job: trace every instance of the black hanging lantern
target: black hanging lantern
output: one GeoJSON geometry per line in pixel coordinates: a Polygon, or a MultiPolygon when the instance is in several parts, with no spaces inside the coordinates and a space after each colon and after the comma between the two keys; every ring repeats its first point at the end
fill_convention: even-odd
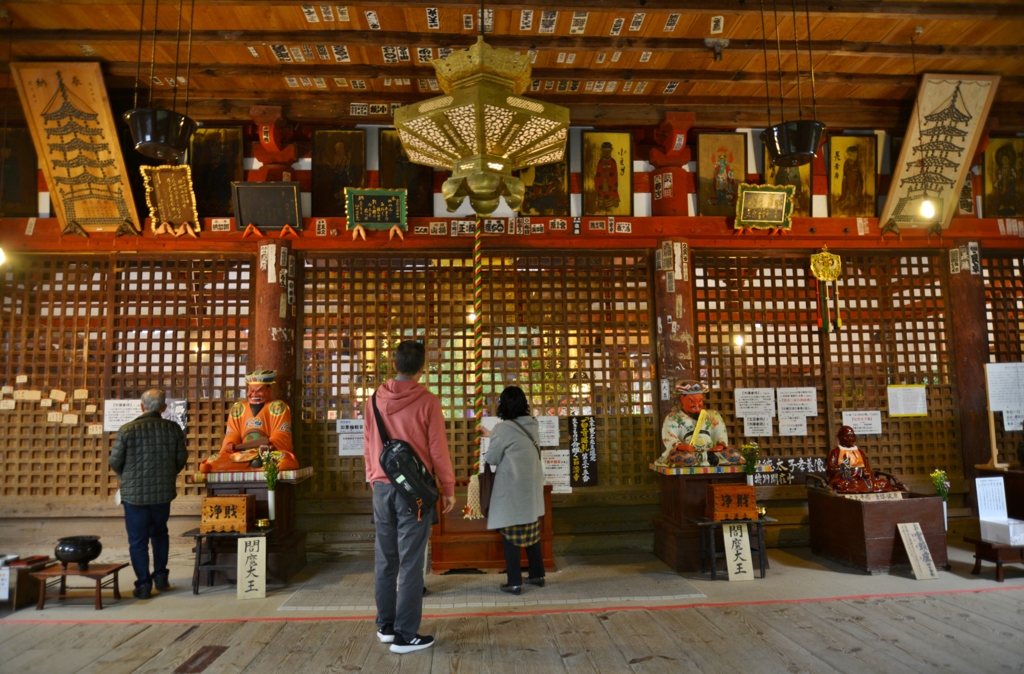
{"type": "Polygon", "coordinates": [[[814,158],[826,128],[825,124],[815,120],[797,120],[776,124],[764,130],[760,136],[768,151],[772,164],[781,167],[797,167],[811,162],[814,158]]]}
{"type": "MultiPolygon", "coordinates": [[[[185,115],[172,110],[157,108],[152,106],[157,26],[159,4],[157,0],[152,46],[149,105],[142,108],[138,107],[138,70],[141,65],[142,34],[145,11],[145,0],[143,0],[140,16],[139,64],[137,68],[135,103],[133,109],[124,113],[123,117],[129,128],[136,151],[148,157],[163,161],[175,161],[185,154],[191,137],[199,125],[187,115],[188,99],[187,87],[185,115]]],[[[179,0],[174,79],[174,101],[171,108],[176,108],[178,77],[178,50],[180,43],[182,0],[179,0]]],[[[189,31],[188,69],[190,74],[192,23],[194,19],[194,4],[193,0],[189,31]]],[[[189,83],[186,77],[186,87],[189,83]]]]}

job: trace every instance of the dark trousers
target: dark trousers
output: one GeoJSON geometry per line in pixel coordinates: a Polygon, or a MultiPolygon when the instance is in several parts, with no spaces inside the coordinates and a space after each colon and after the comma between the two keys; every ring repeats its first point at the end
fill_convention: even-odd
{"type": "MultiPolygon", "coordinates": [[[[521,552],[522,548],[504,539],[503,544],[507,570],[507,584],[515,586],[522,585],[521,552]]],[[[538,542],[525,548],[528,560],[529,578],[543,578],[545,574],[540,540],[538,542]]]]}
{"type": "Polygon", "coordinates": [[[375,528],[375,597],[377,610],[376,623],[379,629],[392,624],[395,632],[408,641],[415,638],[421,622],[424,581],[423,570],[425,553],[431,530],[431,515],[427,512],[421,521],[416,512],[411,512],[403,496],[389,483],[378,482],[373,485],[372,505],[375,528]]]}
{"type": "Polygon", "coordinates": [[[169,518],[171,502],[141,506],[124,502],[126,531],[128,536],[131,563],[137,579],[135,583],[136,587],[151,585],[154,577],[168,574],[167,566],[169,551],[169,538],[167,524],[169,518]],[[153,574],[149,573],[149,554],[148,549],[151,541],[153,550],[153,574]]]}

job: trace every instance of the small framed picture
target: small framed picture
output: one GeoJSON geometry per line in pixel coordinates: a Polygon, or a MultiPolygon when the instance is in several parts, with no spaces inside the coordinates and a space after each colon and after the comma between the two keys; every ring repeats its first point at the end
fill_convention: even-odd
{"type": "Polygon", "coordinates": [[[582,168],[583,194],[583,214],[595,216],[632,216],[633,179],[632,134],[628,132],[583,132],[583,164],[582,168]]]}
{"type": "Polygon", "coordinates": [[[738,190],[738,202],[734,229],[774,229],[789,230],[792,226],[793,196],[795,189],[793,185],[776,186],[770,185],[753,185],[741,183],[738,190]]]}
{"type": "Polygon", "coordinates": [[[243,230],[251,224],[262,230],[281,230],[288,224],[297,231],[301,231],[302,225],[299,202],[299,182],[258,183],[252,182],[233,182],[234,202],[234,210],[238,228],[243,230]]]}

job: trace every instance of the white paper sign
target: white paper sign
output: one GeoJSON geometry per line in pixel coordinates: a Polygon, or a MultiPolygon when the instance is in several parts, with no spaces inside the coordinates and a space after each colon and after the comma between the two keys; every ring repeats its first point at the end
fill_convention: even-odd
{"type": "MultiPolygon", "coordinates": [[[[497,417],[483,417],[481,421],[482,427],[489,432],[487,433],[493,432],[494,428],[501,422],[501,419],[497,417]]],[[[489,445],[490,439],[487,435],[481,438],[481,462],[485,462],[485,458],[489,445]]]]}
{"type": "Polygon", "coordinates": [[[912,567],[914,575],[917,580],[927,580],[938,579],[937,571],[919,523],[898,523],[897,526],[912,567]]]}
{"type": "Polygon", "coordinates": [[[336,428],[338,435],[339,450],[338,451],[339,456],[362,456],[364,452],[364,419],[340,419],[336,421],[336,428]]]}
{"type": "Polygon", "coordinates": [[[1024,363],[989,363],[985,365],[988,387],[989,405],[992,412],[1024,408],[1024,363]]]}
{"type": "Polygon", "coordinates": [[[779,418],[786,417],[810,416],[815,418],[818,414],[817,390],[813,387],[776,388],[778,414],[779,418]]]}
{"type": "Polygon", "coordinates": [[[769,437],[773,436],[773,425],[771,416],[757,416],[749,415],[744,418],[744,437],[769,437]]]}
{"type": "Polygon", "coordinates": [[[882,434],[881,416],[881,412],[876,410],[872,411],[863,411],[843,411],[842,415],[843,421],[843,425],[851,427],[857,436],[876,435],[882,434]]]}
{"type": "Polygon", "coordinates": [[[23,384],[28,382],[28,375],[17,375],[16,378],[16,383],[19,384],[23,384]]]}
{"type": "Polygon", "coordinates": [[[13,399],[4,399],[0,401],[0,410],[12,410],[16,409],[16,401],[13,399]]]}
{"type": "Polygon", "coordinates": [[[671,390],[670,383],[668,379],[660,379],[660,399],[663,401],[667,401],[671,400],[671,390]]]}
{"type": "Polygon", "coordinates": [[[928,416],[927,403],[927,393],[925,385],[895,385],[887,387],[890,417],[903,417],[928,416]]]}
{"type": "Polygon", "coordinates": [[[1019,431],[1024,430],[1024,410],[1011,410],[1007,409],[1002,411],[1004,431],[1019,431]]]}
{"type": "Polygon", "coordinates": [[[754,580],[752,559],[747,528],[747,524],[724,524],[723,533],[725,548],[725,556],[729,581],[754,580]]]}
{"type": "Polygon", "coordinates": [[[807,435],[807,417],[805,416],[787,418],[780,416],[779,423],[779,436],[798,436],[802,437],[807,435]]]}
{"type": "Polygon", "coordinates": [[[570,481],[570,450],[542,450],[542,457],[545,482],[552,486],[552,493],[573,493],[570,481]]]}
{"type": "MultiPolygon", "coordinates": [[[[142,414],[141,403],[140,399],[110,399],[104,401],[104,410],[103,427],[105,432],[117,432],[121,426],[133,420],[142,414]]],[[[166,399],[167,408],[162,417],[169,420],[176,421],[185,431],[187,423],[187,399],[171,399],[166,399]]]]}
{"type": "Polygon", "coordinates": [[[537,419],[539,423],[539,437],[538,444],[543,447],[555,447],[559,446],[559,417],[555,416],[538,416],[537,419]]]}
{"type": "Polygon", "coordinates": [[[993,478],[976,478],[976,487],[979,515],[979,520],[1007,520],[1007,511],[1003,478],[998,476],[993,478]]]}
{"type": "Polygon", "coordinates": [[[0,600],[5,602],[9,600],[10,570],[7,566],[0,568],[0,600]]]}
{"type": "Polygon", "coordinates": [[[775,401],[775,390],[771,388],[735,388],[734,392],[735,400],[735,417],[744,418],[748,416],[763,416],[774,417],[776,408],[775,401]]]}
{"type": "Polygon", "coordinates": [[[237,600],[262,598],[266,597],[266,540],[262,537],[246,537],[238,539],[237,552],[237,600]]]}

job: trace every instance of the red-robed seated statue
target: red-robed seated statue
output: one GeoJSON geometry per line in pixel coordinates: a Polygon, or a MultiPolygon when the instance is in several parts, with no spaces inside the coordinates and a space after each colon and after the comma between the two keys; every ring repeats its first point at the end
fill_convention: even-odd
{"type": "Polygon", "coordinates": [[[260,370],[246,375],[247,401],[237,402],[230,409],[226,432],[220,451],[217,455],[201,462],[199,469],[202,473],[246,471],[263,464],[257,460],[262,453],[268,452],[280,471],[299,469],[299,465],[293,453],[291,416],[289,406],[282,400],[270,400],[272,396],[272,385],[276,377],[276,372],[271,370],[260,370]]]}
{"type": "Polygon", "coordinates": [[[906,490],[905,486],[893,477],[878,475],[872,469],[865,453],[856,446],[856,434],[850,426],[842,426],[838,432],[839,446],[832,449],[827,458],[826,467],[829,487],[838,493],[874,493],[906,490]]]}

